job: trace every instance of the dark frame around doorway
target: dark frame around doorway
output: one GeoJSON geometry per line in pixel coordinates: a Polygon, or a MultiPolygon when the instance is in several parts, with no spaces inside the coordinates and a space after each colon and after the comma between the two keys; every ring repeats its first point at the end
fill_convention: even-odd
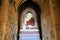
{"type": "Polygon", "coordinates": [[[21,27],[20,22],[20,18],[22,14],[22,11],[27,8],[29,7],[35,10],[37,17],[37,21],[39,29],[40,39],[42,40],[42,34],[41,21],[41,9],[39,5],[34,2],[30,0],[31,1],[27,1],[22,4],[18,6],[18,31],[17,36],[17,40],[19,40],[19,35],[20,25],[21,27]]]}

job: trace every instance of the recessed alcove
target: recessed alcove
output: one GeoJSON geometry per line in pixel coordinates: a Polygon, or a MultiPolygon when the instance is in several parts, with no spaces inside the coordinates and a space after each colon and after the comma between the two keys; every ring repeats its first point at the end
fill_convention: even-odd
{"type": "Polygon", "coordinates": [[[31,1],[27,1],[22,4],[18,6],[18,35],[17,40],[38,40],[42,40],[42,35],[41,24],[41,20],[40,16],[41,12],[40,6],[34,2],[30,0],[31,1]],[[31,38],[32,38],[33,39],[31,39],[31,38]]]}

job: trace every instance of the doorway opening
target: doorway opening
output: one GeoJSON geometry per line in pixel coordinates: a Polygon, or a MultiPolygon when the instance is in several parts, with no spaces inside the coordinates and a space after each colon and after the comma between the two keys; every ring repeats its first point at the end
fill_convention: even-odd
{"type": "Polygon", "coordinates": [[[34,2],[30,0],[31,1],[27,1],[20,5],[19,4],[18,13],[19,13],[18,16],[18,33],[17,40],[42,40],[42,35],[41,22],[41,16],[40,18],[41,11],[40,6],[34,2]]]}

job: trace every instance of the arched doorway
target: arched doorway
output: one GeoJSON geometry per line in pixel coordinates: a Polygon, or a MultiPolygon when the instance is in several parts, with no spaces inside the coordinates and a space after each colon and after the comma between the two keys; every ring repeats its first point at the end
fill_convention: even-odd
{"type": "Polygon", "coordinates": [[[40,9],[40,6],[34,2],[32,1],[26,1],[26,2],[24,2],[23,4],[19,5],[18,12],[20,14],[18,15],[18,37],[17,37],[17,40],[24,40],[24,37],[26,40],[29,40],[30,39],[30,40],[42,40],[42,31],[41,31],[41,20],[40,20],[40,13],[41,13],[41,9],[40,9]],[[27,35],[25,37],[24,36],[22,37],[22,34],[27,34],[30,33],[30,34],[34,33],[35,34],[35,33],[38,34],[36,37],[35,37],[35,35],[34,36],[32,35],[29,36],[29,35],[27,35]],[[34,38],[34,39],[31,39],[31,38],[34,38]],[[33,29],[36,28],[35,30],[33,29]],[[33,30],[33,32],[31,30],[33,30]],[[27,39],[27,37],[29,38],[27,39]],[[36,26],[36,27],[35,26],[36,26]],[[36,31],[35,31],[36,30],[36,31]],[[29,32],[28,31],[29,31],[29,32]],[[35,38],[34,37],[35,37],[35,38]],[[36,38],[36,39],[35,39],[36,38]]]}

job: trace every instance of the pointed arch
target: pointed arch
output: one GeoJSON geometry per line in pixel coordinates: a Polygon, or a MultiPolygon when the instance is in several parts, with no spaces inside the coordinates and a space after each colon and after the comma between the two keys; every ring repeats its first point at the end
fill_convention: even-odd
{"type": "Polygon", "coordinates": [[[17,40],[19,40],[19,32],[21,24],[21,22],[20,18],[22,14],[23,10],[25,10],[27,8],[31,8],[35,11],[37,16],[36,15],[37,19],[37,23],[39,28],[40,39],[42,40],[42,36],[41,23],[41,19],[40,15],[41,13],[41,9],[39,5],[32,1],[27,1],[22,4],[18,6],[18,33],[17,40]]]}

